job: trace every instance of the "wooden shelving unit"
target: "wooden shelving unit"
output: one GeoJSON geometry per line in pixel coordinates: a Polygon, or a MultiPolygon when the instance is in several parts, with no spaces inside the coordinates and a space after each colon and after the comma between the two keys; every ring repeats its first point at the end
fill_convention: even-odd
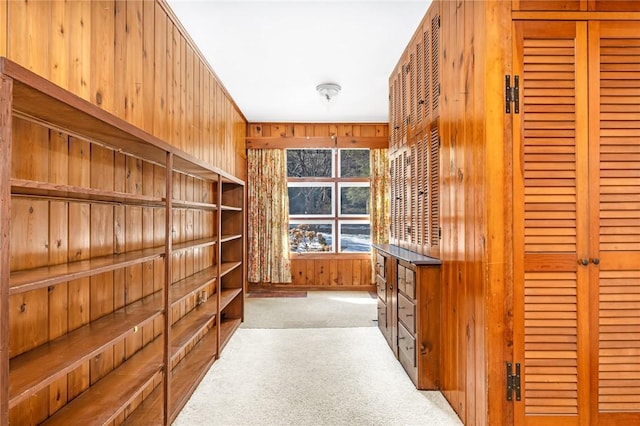
{"type": "Polygon", "coordinates": [[[0,232],[3,254],[0,269],[0,385],[0,409],[10,424],[171,424],[243,319],[245,270],[244,231],[244,183],[150,135],[6,59],[0,58],[0,163],[0,232]],[[40,158],[63,158],[68,171],[61,178],[53,172],[41,173],[40,158]]]}

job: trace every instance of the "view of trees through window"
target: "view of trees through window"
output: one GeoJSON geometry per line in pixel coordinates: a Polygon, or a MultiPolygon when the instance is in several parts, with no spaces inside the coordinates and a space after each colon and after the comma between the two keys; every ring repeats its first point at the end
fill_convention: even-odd
{"type": "Polygon", "coordinates": [[[290,243],[292,252],[370,252],[371,238],[369,219],[370,177],[369,149],[328,149],[287,149],[287,164],[290,228],[290,243]]]}

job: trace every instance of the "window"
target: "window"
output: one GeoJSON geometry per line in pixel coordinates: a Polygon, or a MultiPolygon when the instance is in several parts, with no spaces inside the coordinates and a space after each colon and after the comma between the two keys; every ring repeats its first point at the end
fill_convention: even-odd
{"type": "Polygon", "coordinates": [[[332,253],[341,252],[348,253],[369,252],[371,245],[371,235],[369,214],[370,186],[370,176],[369,149],[329,149],[287,149],[287,164],[289,207],[289,230],[291,251],[299,253],[313,252],[332,253]]]}

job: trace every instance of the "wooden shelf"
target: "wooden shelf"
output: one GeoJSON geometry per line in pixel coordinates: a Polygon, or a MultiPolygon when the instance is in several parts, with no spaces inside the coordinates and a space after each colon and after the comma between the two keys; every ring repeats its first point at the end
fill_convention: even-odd
{"type": "Polygon", "coordinates": [[[42,197],[54,199],[60,199],[72,201],[89,202],[98,202],[122,204],[161,207],[165,206],[162,198],[143,195],[118,192],[106,191],[96,189],[48,183],[14,178],[11,181],[11,195],[42,197]]]}
{"type": "Polygon", "coordinates": [[[221,289],[221,296],[220,309],[221,311],[225,309],[238,295],[242,293],[242,288],[234,288],[230,289],[221,289]]]}
{"type": "Polygon", "coordinates": [[[108,424],[114,420],[120,412],[140,394],[144,388],[154,380],[154,376],[162,370],[162,336],[145,347],[112,372],[103,378],[66,405],[42,424],[52,426],[56,425],[65,426],[72,424],[78,425],[83,424],[108,424]]]}
{"type": "Polygon", "coordinates": [[[186,315],[171,327],[171,362],[178,355],[180,351],[186,347],[200,331],[204,330],[214,319],[217,313],[217,301],[215,295],[200,305],[186,315]]]}
{"type": "Polygon", "coordinates": [[[164,256],[164,246],[162,247],[146,249],[99,257],[81,261],[20,271],[12,272],[10,276],[9,289],[10,294],[16,294],[50,286],[69,281],[87,277],[158,259],[164,256]]]}
{"type": "Polygon", "coordinates": [[[172,200],[172,206],[175,208],[198,209],[199,210],[209,210],[213,211],[218,210],[218,205],[211,203],[207,203],[195,202],[179,200],[172,200]]]}
{"type": "Polygon", "coordinates": [[[162,296],[160,292],[125,307],[26,353],[13,358],[10,363],[9,398],[9,406],[12,407],[28,398],[58,378],[68,373],[112,344],[123,339],[127,336],[136,332],[135,327],[141,327],[153,320],[162,313],[162,296]]]}
{"type": "Polygon", "coordinates": [[[230,234],[228,235],[222,235],[220,238],[220,243],[222,243],[238,239],[241,239],[243,236],[240,234],[230,234]]]}
{"type": "Polygon", "coordinates": [[[182,243],[174,244],[172,248],[173,253],[193,248],[201,248],[213,245],[217,243],[218,239],[217,237],[212,237],[210,238],[206,238],[184,242],[182,243]]]}
{"type": "Polygon", "coordinates": [[[215,265],[198,272],[171,285],[170,290],[170,302],[171,306],[181,301],[187,297],[203,289],[212,283],[217,279],[217,266],[215,265]]]}
{"type": "Polygon", "coordinates": [[[0,322],[6,326],[0,336],[0,346],[20,354],[11,359],[7,349],[0,356],[0,367],[9,376],[4,391],[0,391],[0,423],[35,424],[110,424],[121,420],[133,406],[141,405],[125,420],[129,424],[160,424],[173,421],[219,354],[221,340],[225,345],[242,321],[244,279],[244,182],[121,119],[5,58],[0,58],[1,92],[4,108],[0,113],[0,130],[7,143],[2,145],[2,190],[6,196],[0,212],[3,241],[25,238],[27,244],[2,247],[5,268],[0,268],[0,302],[6,303],[12,295],[20,295],[34,308],[14,322],[14,314],[0,308],[0,322]],[[110,372],[106,365],[97,365],[101,379],[96,381],[94,369],[80,369],[102,353],[119,350],[126,340],[151,330],[157,338],[110,372]],[[37,397],[74,372],[73,399],[56,402],[56,412],[48,418],[49,399],[37,397]],[[67,258],[67,252],[81,250],[88,257],[105,247],[140,247],[138,241],[152,241],[162,246],[72,261],[67,258]],[[112,306],[125,290],[135,293],[152,285],[156,293],[102,317],[104,306],[112,306]],[[174,262],[170,254],[208,247],[209,263],[174,262]],[[67,292],[46,293],[45,288],[100,275],[112,271],[102,287],[86,280],[67,292]],[[11,203],[30,202],[37,199],[43,208],[33,210],[34,216],[11,216],[11,203]],[[191,224],[209,237],[173,243],[171,228],[185,236],[191,224]],[[78,324],[80,313],[88,324],[52,340],[47,337],[66,333],[65,325],[78,324]],[[90,187],[104,175],[114,182],[109,191],[90,187]],[[113,210],[113,215],[95,216],[89,206],[99,204],[113,210]],[[154,196],[125,192],[132,184],[145,186],[154,196]],[[59,238],[57,250],[46,253],[40,242],[59,238]],[[71,173],[66,185],[46,181],[53,175],[71,173]],[[14,261],[16,271],[10,272],[9,261],[33,256],[37,256],[37,263],[14,261]],[[192,301],[206,290],[207,300],[192,310],[192,301]],[[43,265],[47,262],[67,262],[24,270],[31,264],[43,265]],[[178,364],[166,375],[165,362],[178,364]],[[194,221],[189,224],[174,216],[174,212],[194,221]],[[172,284],[169,277],[191,275],[172,284]],[[170,315],[175,314],[175,324],[169,325],[170,315]],[[119,287],[124,278],[127,286],[119,287]],[[216,247],[220,241],[229,243],[216,247]]]}
{"type": "Polygon", "coordinates": [[[239,318],[229,318],[231,319],[226,319],[220,322],[219,326],[220,328],[220,348],[221,352],[226,345],[235,331],[240,327],[242,320],[239,318]]]}
{"type": "Polygon", "coordinates": [[[211,348],[216,348],[216,333],[209,333],[197,343],[182,361],[173,369],[170,375],[172,398],[169,407],[169,424],[173,421],[186,403],[193,392],[202,379],[206,374],[216,359],[216,354],[211,352],[211,348]]]}
{"type": "MultiPolygon", "coordinates": [[[[199,383],[216,359],[216,353],[210,350],[216,347],[216,332],[210,332],[197,343],[186,356],[172,371],[170,375],[172,396],[168,419],[169,424],[175,419],[199,383]]],[[[123,425],[162,424],[162,391],[159,385],[152,393],[125,421],[123,425]]]]}
{"type": "Polygon", "coordinates": [[[122,424],[125,426],[129,425],[133,426],[146,425],[162,425],[163,409],[163,391],[162,386],[157,386],[151,393],[125,420],[122,424]]]}
{"type": "Polygon", "coordinates": [[[220,276],[221,278],[236,268],[241,266],[242,262],[237,261],[239,262],[225,262],[221,264],[221,269],[220,276]]]}

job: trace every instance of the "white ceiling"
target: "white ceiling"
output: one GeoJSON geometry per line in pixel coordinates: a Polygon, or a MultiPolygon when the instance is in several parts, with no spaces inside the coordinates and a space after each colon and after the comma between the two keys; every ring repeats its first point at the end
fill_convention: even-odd
{"type": "Polygon", "coordinates": [[[430,0],[396,1],[368,0],[344,1],[339,0],[325,1],[300,0],[296,1],[202,0],[167,0],[170,5],[249,122],[386,122],[388,118],[388,78],[404,49],[428,8],[430,0]],[[319,83],[334,82],[342,85],[342,91],[331,105],[323,103],[315,88],[319,83]]]}

